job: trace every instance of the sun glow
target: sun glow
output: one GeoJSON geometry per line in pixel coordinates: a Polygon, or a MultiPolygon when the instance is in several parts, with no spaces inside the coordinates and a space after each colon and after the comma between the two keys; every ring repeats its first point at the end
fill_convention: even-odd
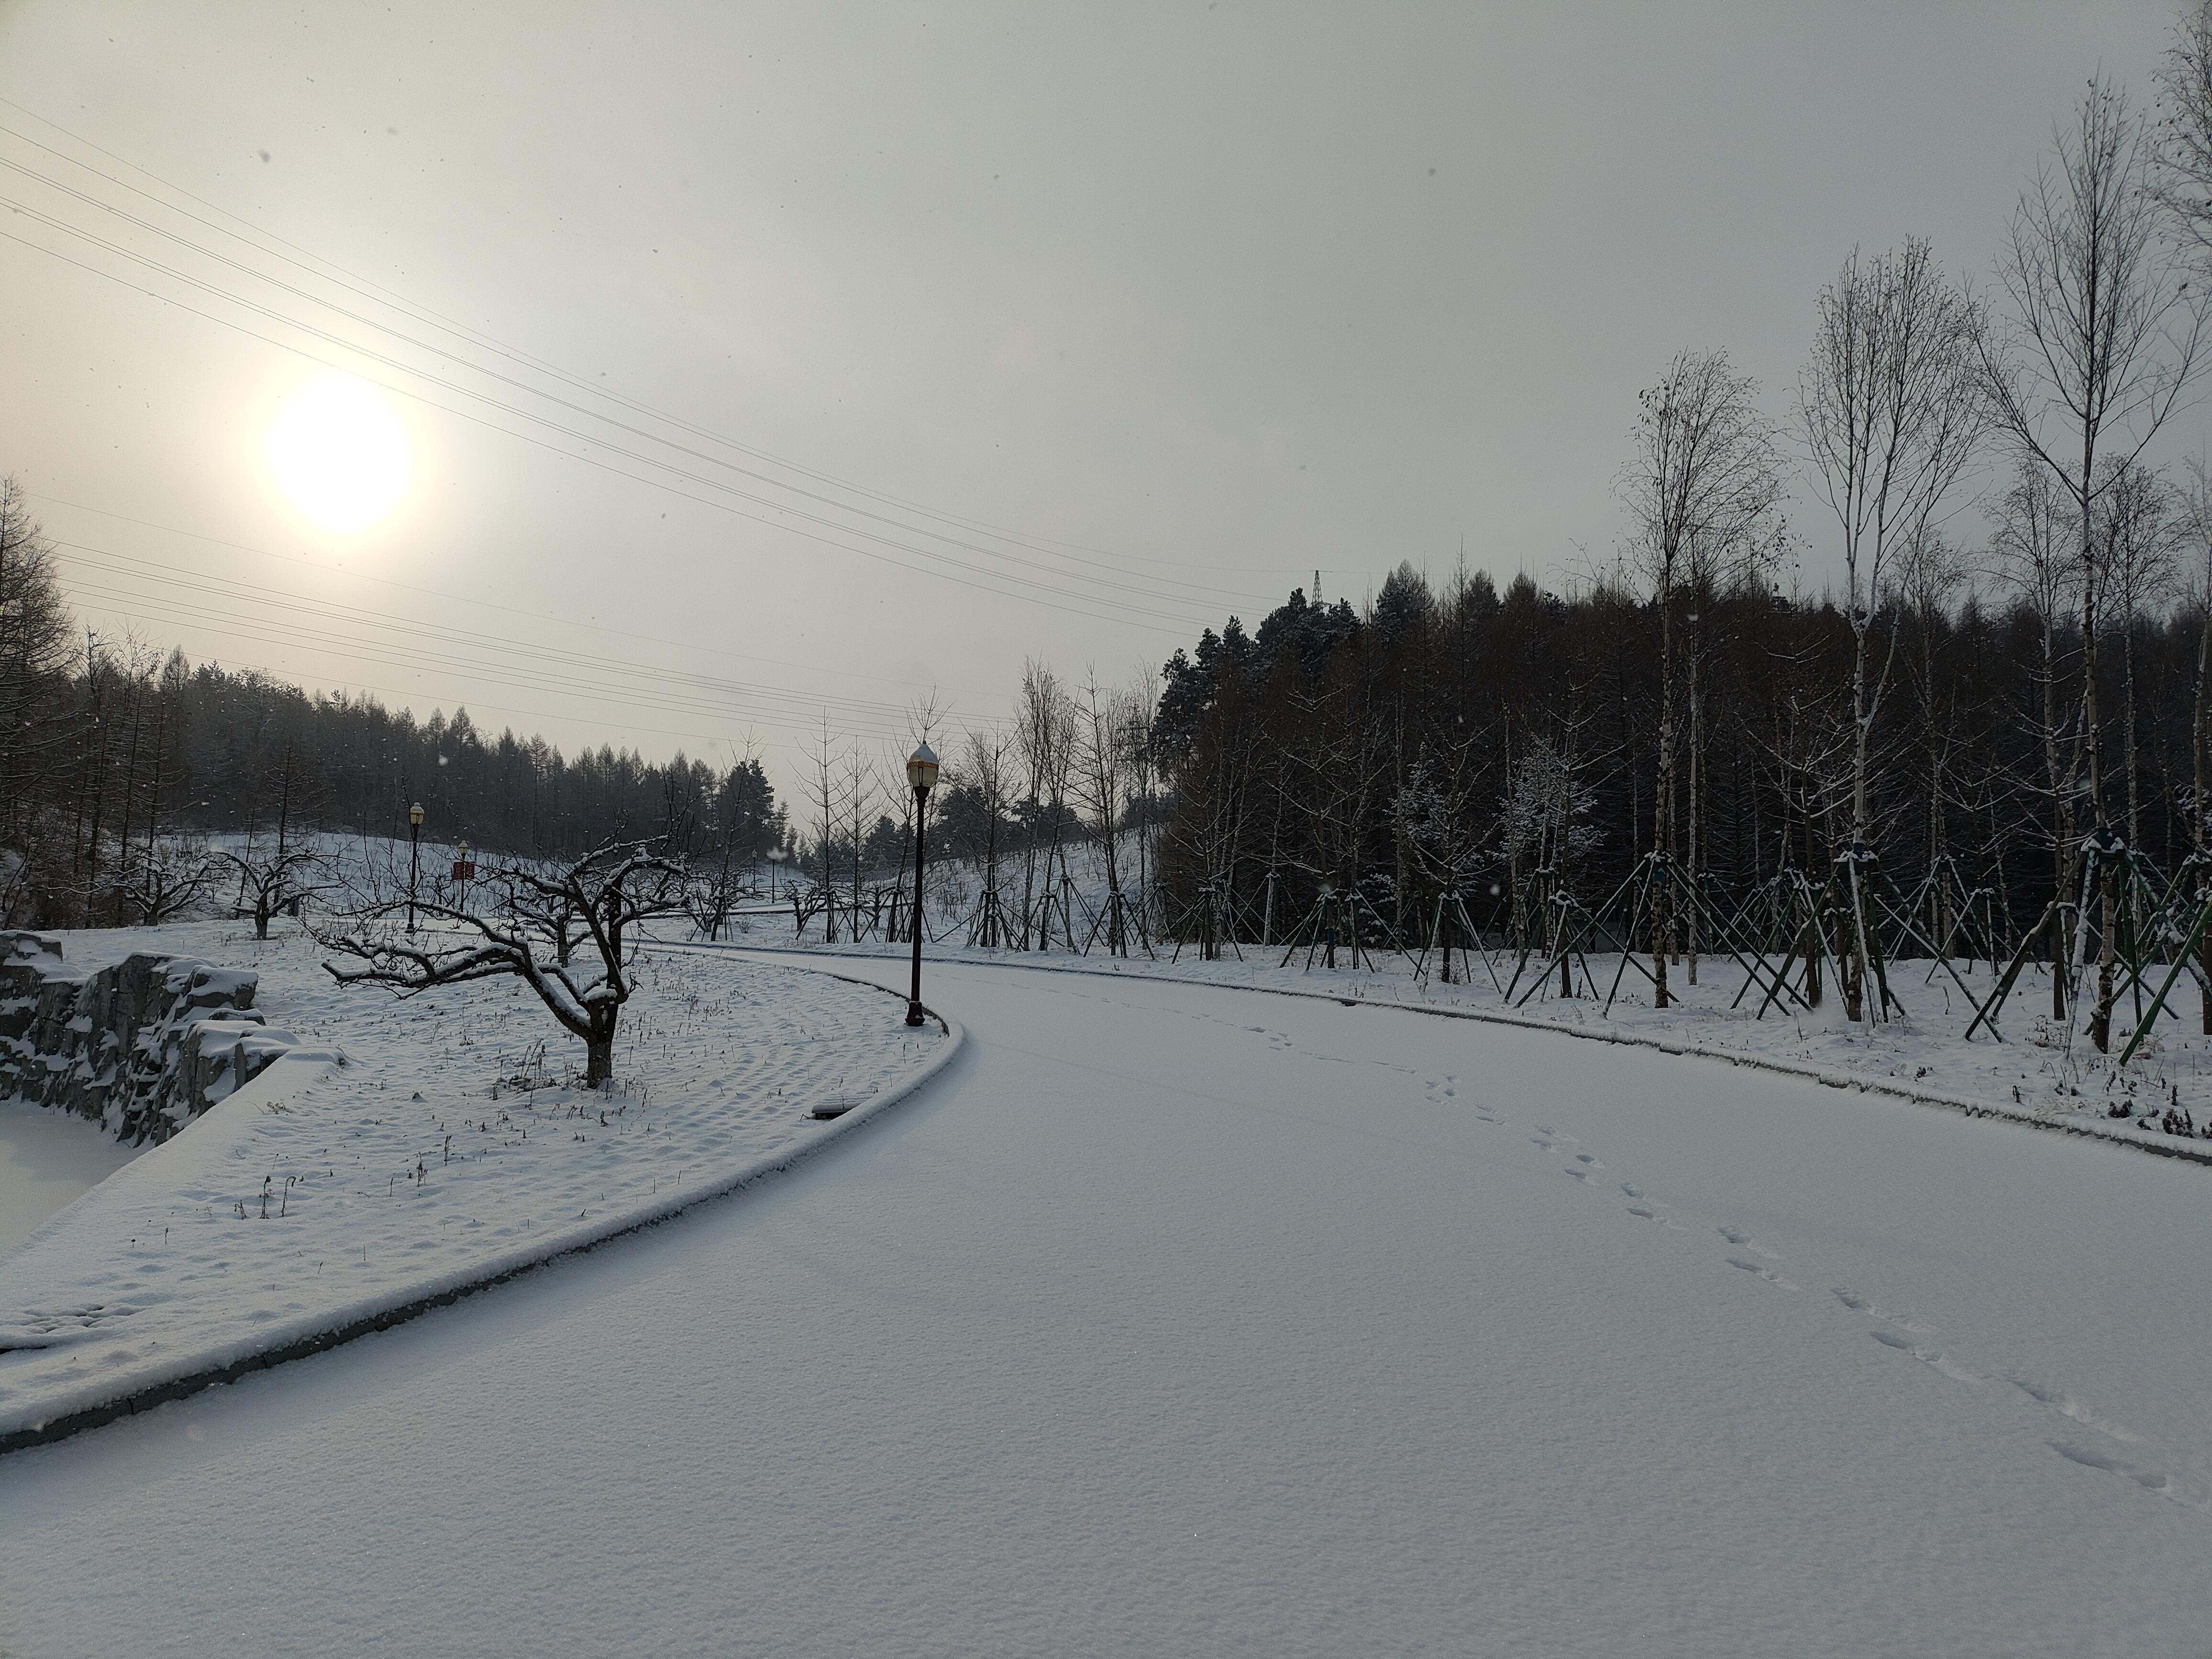
{"type": "Polygon", "coordinates": [[[365,529],[384,517],[403,495],[410,477],[410,459],[405,432],[389,404],[372,386],[351,377],[333,375],[317,380],[290,397],[280,408],[269,431],[266,451],[270,470],[284,494],[307,516],[325,530],[346,534],[365,529]]]}

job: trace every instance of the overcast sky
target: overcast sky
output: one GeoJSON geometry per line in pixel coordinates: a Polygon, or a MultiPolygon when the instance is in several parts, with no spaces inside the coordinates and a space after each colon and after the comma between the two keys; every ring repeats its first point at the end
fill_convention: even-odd
{"type": "MultiPolygon", "coordinates": [[[[552,737],[725,757],[752,737],[783,776],[815,719],[889,742],[908,699],[937,686],[957,718],[1001,714],[1027,655],[1124,682],[1232,611],[1253,622],[1296,586],[1361,598],[1401,558],[1444,578],[1457,561],[1562,585],[1612,552],[1622,528],[1612,493],[1639,387],[1681,347],[1725,347],[1785,416],[1819,290],[1850,250],[1926,234],[1953,272],[1983,279],[2008,210],[2087,76],[2100,67],[2145,91],[2172,15],[2166,3],[1172,6],[323,5],[15,0],[0,15],[0,461],[32,494],[88,618],[192,653],[552,737]],[[391,517],[352,536],[319,531],[271,483],[263,452],[274,411],[330,364],[389,388],[415,457],[411,487],[391,517]]],[[[1802,500],[1808,586],[1825,579],[1824,525],[1802,500]]],[[[2175,442],[2203,447],[2202,410],[2175,442]]]]}

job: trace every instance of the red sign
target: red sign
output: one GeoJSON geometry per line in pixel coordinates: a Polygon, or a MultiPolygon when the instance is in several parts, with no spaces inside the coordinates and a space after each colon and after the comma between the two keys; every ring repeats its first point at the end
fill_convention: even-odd
{"type": "Polygon", "coordinates": [[[459,882],[473,878],[476,873],[476,866],[474,861],[463,861],[456,860],[453,866],[453,878],[459,882]]]}

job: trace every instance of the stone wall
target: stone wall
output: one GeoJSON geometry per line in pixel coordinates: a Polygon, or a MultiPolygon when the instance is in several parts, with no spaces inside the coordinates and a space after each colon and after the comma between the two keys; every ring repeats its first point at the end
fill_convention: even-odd
{"type": "Polygon", "coordinates": [[[253,972],[222,969],[191,957],[141,953],[89,973],[64,964],[60,940],[36,933],[0,932],[0,1097],[19,1096],[95,1120],[118,1139],[135,1144],[165,1140],[210,1105],[231,1094],[295,1045],[290,1033],[269,1030],[252,1006],[258,977],[253,972]]]}

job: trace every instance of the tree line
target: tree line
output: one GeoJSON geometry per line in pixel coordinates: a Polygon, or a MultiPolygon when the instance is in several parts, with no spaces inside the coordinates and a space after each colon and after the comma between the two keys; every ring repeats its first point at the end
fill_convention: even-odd
{"type": "Polygon", "coordinates": [[[1803,875],[1852,1018],[1884,1012],[1867,893],[1890,890],[1951,949],[1960,913],[1983,897],[1988,954],[2039,927],[2059,982],[2087,959],[2088,1031],[2104,1047],[2130,927],[2172,877],[2199,892],[2208,884],[2208,677],[2212,649],[2212,478],[2156,465],[2159,441],[2199,394],[2212,290],[2212,4],[2181,20],[2151,110],[2094,79],[2018,202],[1985,290],[1948,278],[1923,239],[1874,257],[1854,250],[1814,299],[1808,348],[1784,416],[1720,349],[1680,351],[1639,395],[1616,489],[1626,526],[1616,556],[1568,596],[1461,568],[1439,589],[1403,565],[1362,610],[1292,596],[1249,634],[1235,617],[1167,664],[1152,742],[1169,795],[1158,858],[1163,916],[1277,939],[1328,896],[1342,924],[1425,939],[1468,906],[1516,937],[1550,927],[1556,895],[1635,891],[1638,914],[1614,918],[1613,937],[1650,951],[1656,1001],[1726,908],[1700,896],[1803,875]],[[1817,597],[1785,590],[1782,575],[1805,547],[1832,553],[1842,580],[1817,597]],[[1815,506],[1802,526],[1784,517],[1795,483],[1815,506]]]}
{"type": "Polygon", "coordinates": [[[253,669],[228,669],[79,627],[60,590],[52,552],[14,481],[0,478],[0,926],[124,925],[161,918],[201,858],[198,838],[246,832],[268,843],[275,858],[315,830],[405,837],[410,806],[422,805],[427,837],[533,858],[572,860],[604,843],[651,838],[674,854],[723,871],[746,867],[790,840],[786,817],[759,758],[748,756],[723,769],[679,754],[660,764],[611,745],[568,757],[540,737],[482,732],[464,708],[421,720],[366,696],[310,694],[253,669]]]}

